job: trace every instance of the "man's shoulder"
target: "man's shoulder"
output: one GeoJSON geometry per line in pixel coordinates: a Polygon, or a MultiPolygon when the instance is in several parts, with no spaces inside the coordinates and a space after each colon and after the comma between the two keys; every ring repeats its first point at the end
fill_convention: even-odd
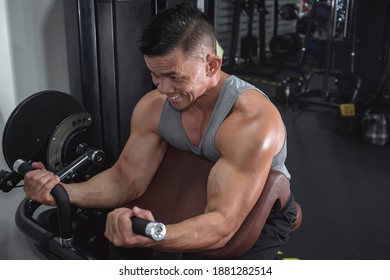
{"type": "Polygon", "coordinates": [[[257,89],[249,89],[244,92],[238,97],[233,109],[237,113],[242,114],[247,117],[254,116],[260,117],[261,116],[266,116],[270,114],[278,114],[278,111],[276,107],[270,100],[267,96],[257,89]]]}
{"type": "Polygon", "coordinates": [[[166,100],[166,97],[160,94],[155,90],[150,92],[149,92],[142,97],[139,101],[136,106],[135,113],[145,115],[143,114],[149,115],[156,114],[160,116],[166,100]]]}
{"type": "Polygon", "coordinates": [[[137,104],[132,117],[133,121],[140,122],[142,123],[144,127],[150,127],[156,130],[158,126],[161,114],[164,104],[166,100],[165,96],[161,95],[156,91],[151,91],[143,96],[137,104]]]}
{"type": "MultiPolygon", "coordinates": [[[[239,97],[230,115],[224,121],[219,130],[216,140],[216,146],[225,148],[220,149],[222,155],[223,151],[229,151],[229,148],[235,147],[239,145],[246,145],[250,146],[252,142],[255,143],[274,143],[276,148],[275,151],[280,149],[281,146],[284,142],[284,125],[280,113],[273,103],[263,95],[255,90],[248,90],[239,97]]],[[[266,146],[259,146],[259,149],[261,150],[266,146]]],[[[274,145],[268,145],[270,148],[274,145]]]]}
{"type": "Polygon", "coordinates": [[[229,133],[233,131],[244,134],[248,131],[261,137],[265,135],[274,133],[276,131],[283,130],[284,128],[283,121],[279,112],[275,105],[265,96],[256,90],[249,90],[242,93],[237,100],[231,112],[222,124],[220,131],[229,133]]]}
{"type": "Polygon", "coordinates": [[[147,93],[140,99],[139,104],[146,107],[157,107],[154,109],[161,107],[161,110],[166,100],[166,97],[158,92],[157,90],[153,90],[147,93]]]}

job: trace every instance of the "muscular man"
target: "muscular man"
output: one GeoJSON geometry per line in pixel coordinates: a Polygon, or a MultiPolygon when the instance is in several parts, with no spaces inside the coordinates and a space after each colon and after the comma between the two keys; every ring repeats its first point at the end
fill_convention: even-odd
{"type": "MultiPolygon", "coordinates": [[[[131,123],[131,134],[117,162],[110,168],[83,183],[64,185],[73,204],[83,207],[100,208],[118,208],[108,214],[105,235],[117,247],[143,247],[176,252],[189,252],[201,249],[212,249],[224,246],[237,230],[261,194],[270,168],[279,170],[290,176],[284,164],[286,156],[286,131],[278,110],[260,90],[232,75],[228,75],[221,70],[222,59],[216,53],[216,38],[212,25],[200,10],[187,4],[182,4],[174,8],[168,8],[156,15],[144,29],[138,43],[156,88],[144,96],[137,105],[133,113],[131,123]],[[135,207],[131,209],[121,207],[144,193],[161,162],[168,143],[180,149],[194,152],[215,162],[208,179],[207,188],[208,202],[203,214],[178,223],[167,225],[167,234],[164,240],[158,242],[133,233],[130,217],[135,216],[153,220],[153,212],[135,207]]],[[[284,211],[271,214],[258,241],[242,258],[274,258],[279,248],[288,238],[296,215],[292,196],[284,211]]],[[[41,163],[34,163],[35,170],[27,173],[25,177],[25,190],[27,197],[51,205],[56,204],[49,192],[60,181],[55,175],[47,171],[41,163]]]]}

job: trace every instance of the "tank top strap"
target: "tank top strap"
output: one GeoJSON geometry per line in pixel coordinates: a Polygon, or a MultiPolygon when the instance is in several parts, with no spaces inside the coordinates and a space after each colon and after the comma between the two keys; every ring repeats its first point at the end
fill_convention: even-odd
{"type": "Polygon", "coordinates": [[[215,146],[215,136],[218,130],[222,123],[226,118],[232,109],[238,98],[242,92],[249,90],[255,90],[260,92],[256,87],[232,75],[226,79],[216,104],[210,120],[208,128],[204,134],[204,138],[202,142],[202,154],[212,161],[215,161],[219,159],[221,155],[217,150],[215,146]]]}

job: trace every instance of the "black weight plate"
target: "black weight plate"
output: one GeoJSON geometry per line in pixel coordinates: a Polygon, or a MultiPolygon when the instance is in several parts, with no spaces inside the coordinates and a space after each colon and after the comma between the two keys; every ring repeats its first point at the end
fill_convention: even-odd
{"type": "Polygon", "coordinates": [[[50,90],[39,92],[23,100],[12,112],[6,123],[3,134],[3,149],[4,157],[11,170],[14,162],[18,159],[41,161],[46,164],[46,152],[48,144],[48,140],[58,125],[66,118],[71,115],[76,113],[85,112],[85,110],[75,98],[68,94],[62,92],[50,90]]]}

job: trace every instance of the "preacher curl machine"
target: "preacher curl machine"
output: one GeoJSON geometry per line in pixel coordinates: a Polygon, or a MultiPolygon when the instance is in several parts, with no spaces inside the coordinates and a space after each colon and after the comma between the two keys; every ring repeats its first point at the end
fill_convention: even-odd
{"type": "MultiPolygon", "coordinates": [[[[58,176],[63,183],[82,181],[86,180],[103,169],[105,155],[103,151],[87,145],[90,140],[89,128],[92,122],[92,118],[72,96],[58,91],[44,91],[33,95],[25,100],[14,109],[6,124],[3,135],[3,150],[5,159],[12,172],[0,170],[0,187],[2,191],[9,192],[19,184],[23,179],[24,174],[32,169],[29,162],[40,161],[44,163],[47,168],[58,176]]],[[[96,249],[102,246],[105,241],[102,235],[103,231],[93,226],[97,232],[86,232],[87,226],[91,226],[90,219],[97,220],[101,215],[104,220],[103,212],[89,209],[73,208],[70,203],[68,195],[62,185],[58,183],[51,192],[56,201],[57,207],[37,214],[40,204],[32,200],[24,199],[17,210],[16,217],[17,226],[26,234],[39,243],[40,251],[51,257],[77,259],[88,259],[95,258],[103,254],[96,249]],[[95,251],[86,251],[79,246],[90,248],[96,247],[95,251]],[[64,248],[71,248],[74,250],[64,250],[64,248]],[[99,254],[91,256],[91,252],[99,254]],[[100,236],[96,235],[100,232],[100,236]]],[[[134,231],[160,241],[165,236],[165,225],[134,218],[132,218],[134,231]]]]}
{"type": "MultiPolygon", "coordinates": [[[[16,107],[7,121],[3,134],[3,150],[5,159],[12,172],[0,170],[0,189],[6,193],[17,187],[23,179],[23,174],[32,169],[28,162],[41,161],[51,171],[59,176],[63,183],[84,181],[105,169],[105,153],[101,150],[90,146],[91,136],[90,130],[92,118],[72,96],[58,91],[46,91],[37,93],[26,99],[16,107]]],[[[23,199],[16,212],[15,219],[18,228],[31,239],[38,250],[50,259],[108,259],[117,258],[115,250],[104,236],[106,214],[112,209],[85,209],[70,204],[68,194],[59,183],[52,191],[57,207],[49,207],[28,199],[23,199]]],[[[169,146],[164,158],[158,170],[145,193],[127,206],[138,206],[152,211],[156,219],[166,224],[179,222],[203,213],[207,202],[207,178],[213,163],[202,157],[186,152],[181,151],[169,146]]],[[[271,170],[262,194],[240,228],[226,245],[220,249],[195,252],[194,256],[206,259],[229,259],[236,258],[251,248],[258,237],[270,212],[284,207],[290,195],[289,181],[282,173],[271,170]]],[[[144,235],[156,240],[161,240],[165,234],[165,224],[132,218],[133,229],[135,233],[144,235]]],[[[143,258],[137,249],[128,249],[130,253],[125,256],[134,259],[143,258]]],[[[302,217],[299,204],[297,204],[298,215],[295,228],[300,226],[302,217]]]]}

